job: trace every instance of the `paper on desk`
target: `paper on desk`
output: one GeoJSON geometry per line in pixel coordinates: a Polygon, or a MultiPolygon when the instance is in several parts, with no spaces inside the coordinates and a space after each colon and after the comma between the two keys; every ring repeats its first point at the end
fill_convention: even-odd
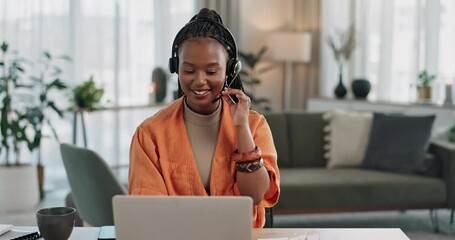
{"type": "Polygon", "coordinates": [[[5,224],[0,224],[0,235],[2,235],[7,232],[11,230],[13,227],[13,225],[5,224]]]}
{"type": "Polygon", "coordinates": [[[274,237],[272,238],[259,238],[256,240],[289,240],[289,238],[287,237],[277,237],[279,238],[274,237]]]}
{"type": "Polygon", "coordinates": [[[259,238],[256,240],[323,240],[321,239],[328,240],[339,240],[339,238],[334,234],[326,233],[318,231],[310,231],[309,233],[303,234],[291,234],[290,236],[282,237],[271,237],[259,238]]]}

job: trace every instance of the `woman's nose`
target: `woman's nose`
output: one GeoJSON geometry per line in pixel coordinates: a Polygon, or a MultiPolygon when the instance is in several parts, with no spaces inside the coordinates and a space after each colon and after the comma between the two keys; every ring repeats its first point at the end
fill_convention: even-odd
{"type": "Polygon", "coordinates": [[[196,78],[197,83],[205,83],[206,79],[206,75],[204,71],[197,71],[196,78]]]}

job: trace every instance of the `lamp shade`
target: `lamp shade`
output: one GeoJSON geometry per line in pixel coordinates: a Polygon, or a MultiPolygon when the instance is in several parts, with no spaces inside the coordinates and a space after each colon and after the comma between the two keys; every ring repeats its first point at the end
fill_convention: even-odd
{"type": "Polygon", "coordinates": [[[268,50],[272,59],[278,61],[301,62],[308,63],[311,59],[311,34],[307,32],[274,32],[267,36],[267,42],[268,50]]]}

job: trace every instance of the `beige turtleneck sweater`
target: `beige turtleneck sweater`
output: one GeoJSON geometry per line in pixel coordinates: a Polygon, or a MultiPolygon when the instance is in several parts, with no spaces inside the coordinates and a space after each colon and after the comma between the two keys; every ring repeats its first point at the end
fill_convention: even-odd
{"type": "Polygon", "coordinates": [[[210,194],[210,181],[211,165],[217,142],[221,120],[221,105],[220,103],[216,111],[208,115],[199,114],[191,110],[187,105],[185,100],[184,109],[184,118],[190,143],[196,163],[197,168],[202,182],[208,194],[210,194]]]}

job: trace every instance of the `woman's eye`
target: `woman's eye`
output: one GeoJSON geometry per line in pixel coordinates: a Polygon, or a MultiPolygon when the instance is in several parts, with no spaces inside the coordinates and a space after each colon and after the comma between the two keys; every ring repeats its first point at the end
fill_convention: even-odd
{"type": "Polygon", "coordinates": [[[190,73],[194,73],[194,70],[190,69],[184,69],[184,72],[190,74],[190,73]]]}
{"type": "Polygon", "coordinates": [[[215,70],[207,70],[207,72],[206,70],[207,74],[212,75],[216,74],[218,72],[215,70]]]}

